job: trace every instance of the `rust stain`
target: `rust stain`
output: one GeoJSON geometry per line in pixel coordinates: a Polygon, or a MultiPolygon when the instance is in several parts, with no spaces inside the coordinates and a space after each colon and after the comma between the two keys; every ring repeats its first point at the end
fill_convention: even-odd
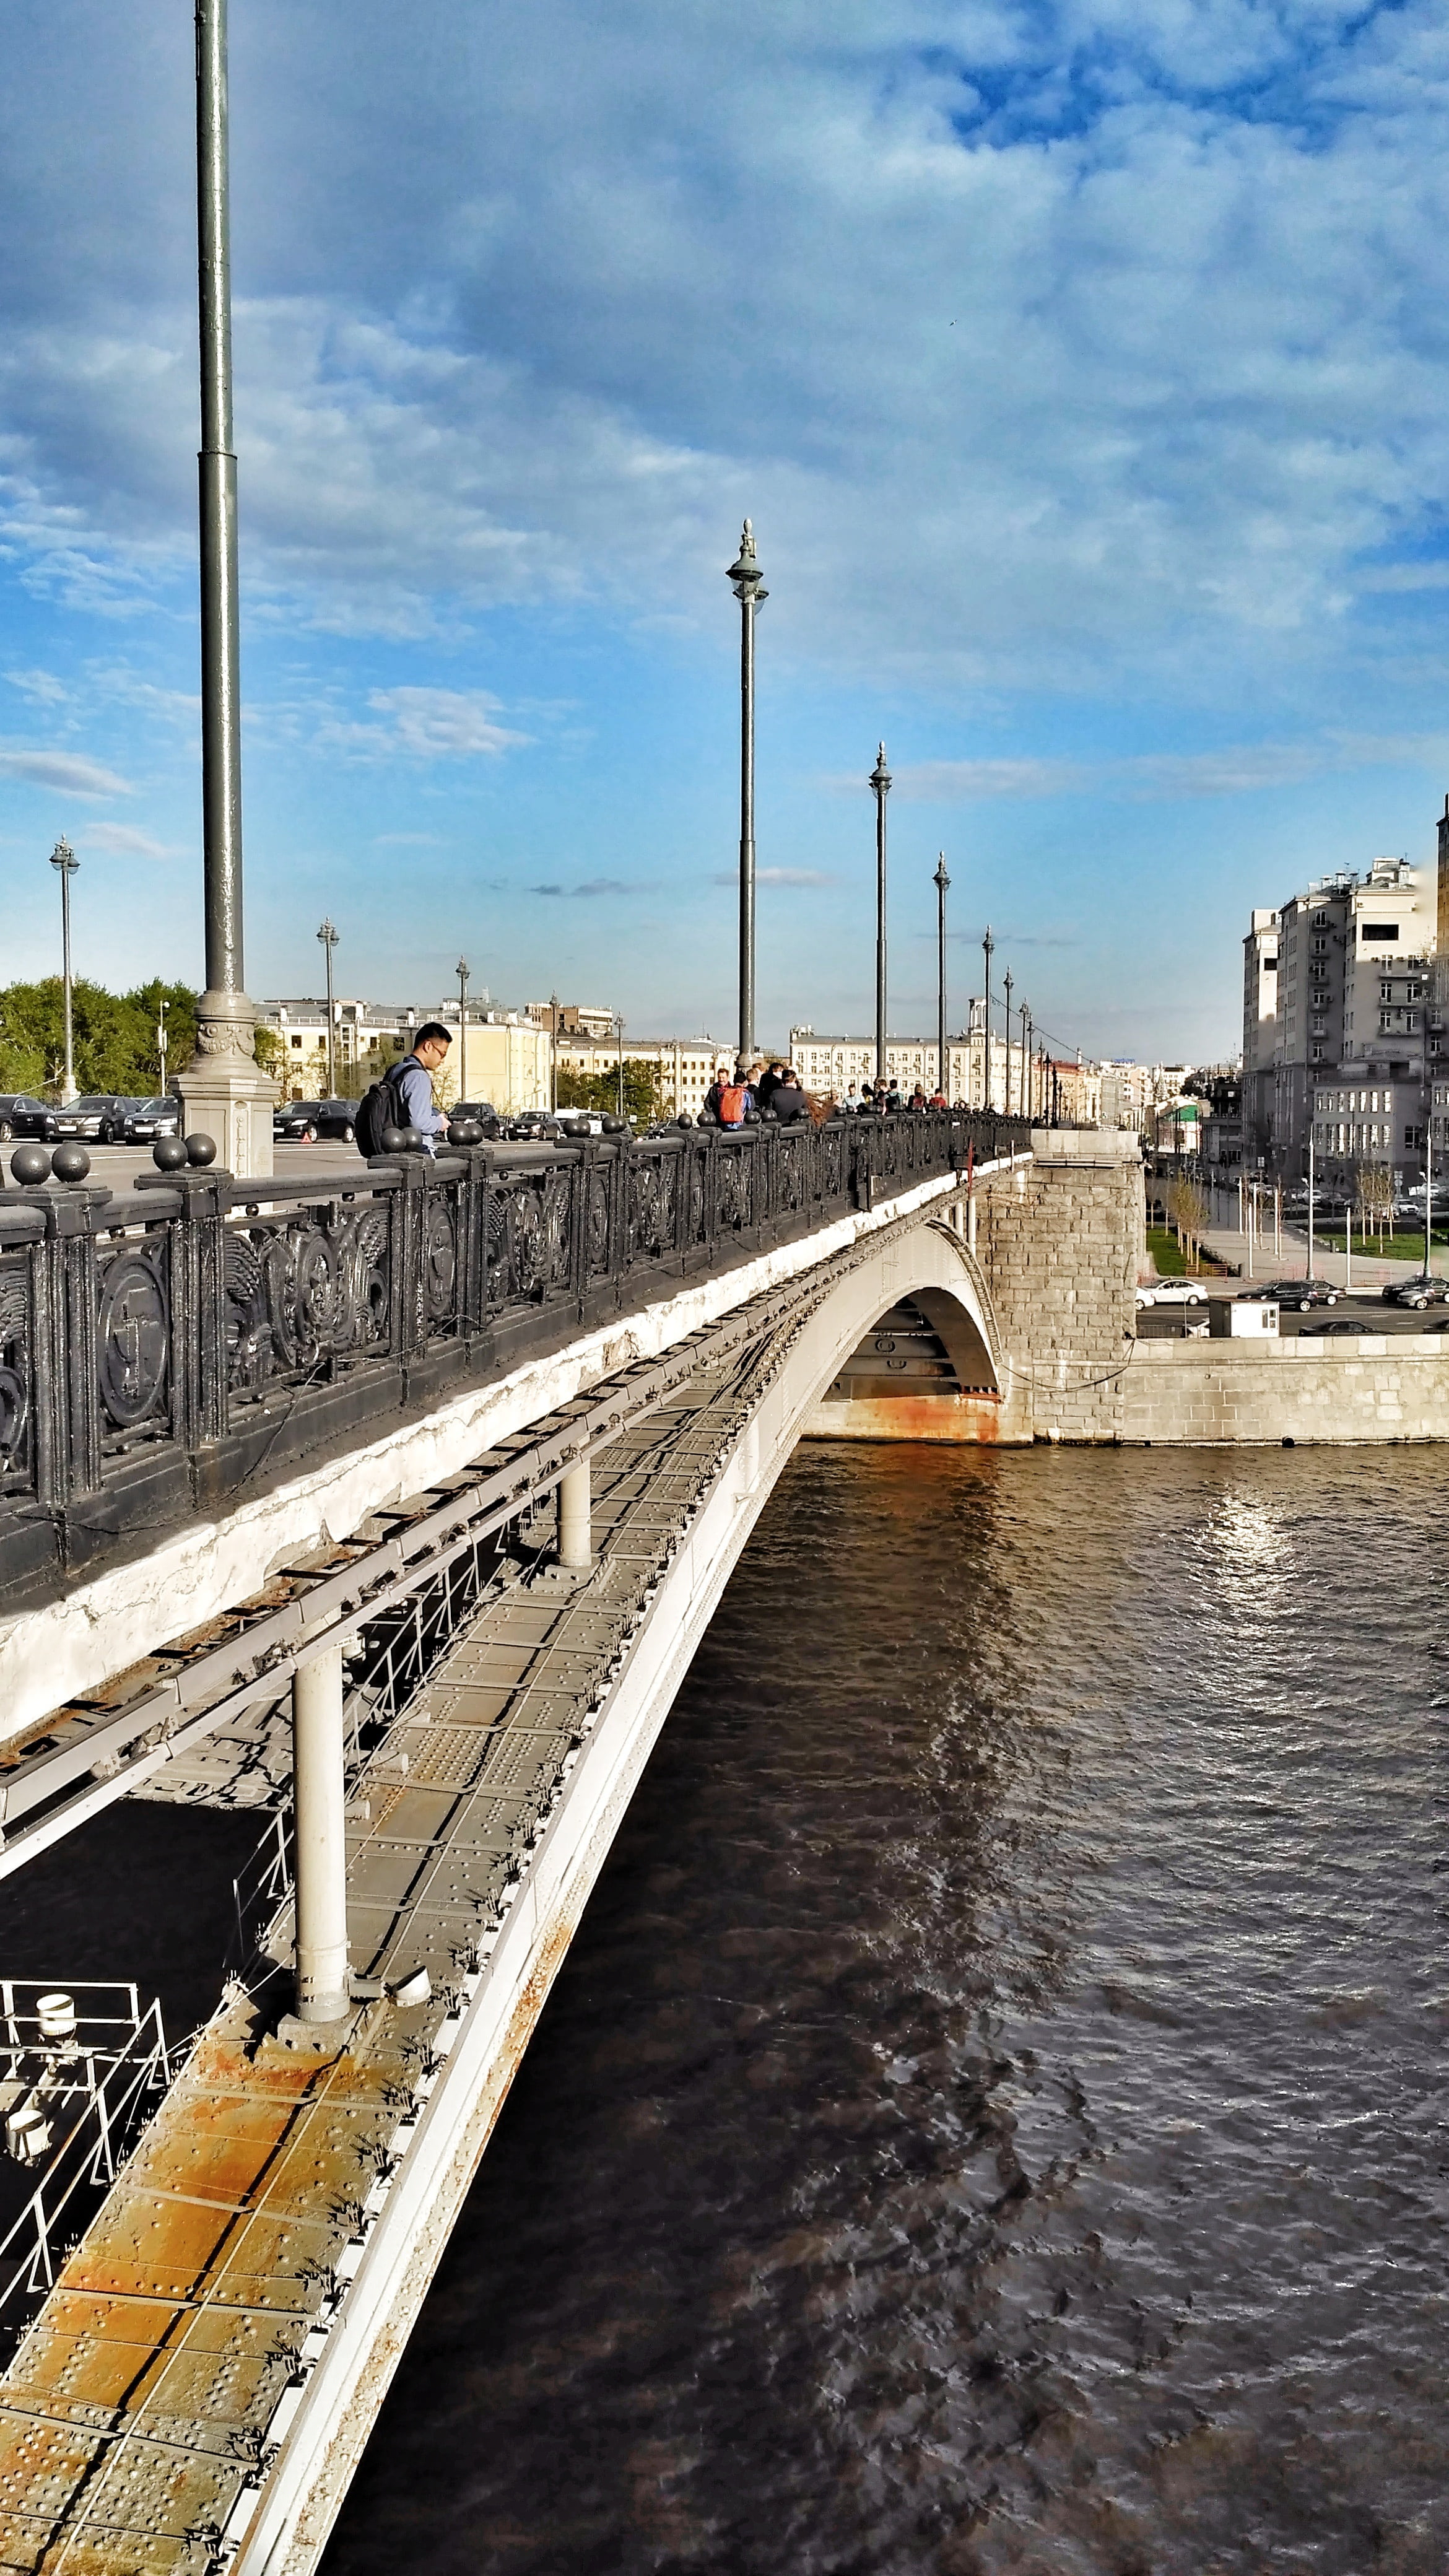
{"type": "Polygon", "coordinates": [[[947,1394],[848,1399],[822,1408],[830,1420],[830,1436],[849,1439],[992,1444],[999,1440],[1000,1400],[995,1392],[968,1392],[947,1394]]]}

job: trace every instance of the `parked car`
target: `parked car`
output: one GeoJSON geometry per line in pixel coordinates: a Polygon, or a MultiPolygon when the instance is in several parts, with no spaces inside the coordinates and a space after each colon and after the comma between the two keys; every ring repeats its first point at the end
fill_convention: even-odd
{"type": "Polygon", "coordinates": [[[1282,1307],[1305,1311],[1315,1306],[1331,1306],[1337,1302],[1344,1291],[1321,1278],[1309,1277],[1261,1285],[1239,1292],[1243,1301],[1256,1300],[1276,1302],[1282,1307]]]}
{"type": "Polygon", "coordinates": [[[274,1137],[310,1143],[323,1136],[350,1143],[355,1140],[356,1118],[360,1104],[357,1100],[329,1099],[283,1103],[274,1113],[274,1137]]]}
{"type": "Polygon", "coordinates": [[[102,1131],[110,1126],[126,1103],[124,1095],[88,1095],[57,1107],[53,1114],[56,1135],[63,1139],[102,1141],[102,1131]]]}
{"type": "Polygon", "coordinates": [[[1179,1278],[1159,1280],[1139,1286],[1136,1292],[1136,1303],[1139,1308],[1200,1304],[1206,1302],[1208,1291],[1206,1284],[1200,1279],[1179,1278]]]}
{"type": "Polygon", "coordinates": [[[493,1139],[500,1133],[500,1122],[495,1106],[486,1100],[459,1102],[448,1113],[450,1122],[475,1121],[482,1125],[486,1138],[493,1139]]]}
{"type": "Polygon", "coordinates": [[[1318,1337],[1350,1335],[1357,1336],[1365,1329],[1361,1321],[1345,1317],[1336,1317],[1313,1322],[1303,1328],[1303,1337],[1313,1336],[1318,1337]]]}
{"type": "Polygon", "coordinates": [[[159,1095],[129,1104],[119,1122],[117,1132],[118,1140],[127,1143],[151,1142],[158,1137],[178,1134],[180,1130],[181,1104],[173,1095],[159,1095]]]}
{"type": "Polygon", "coordinates": [[[1416,1310],[1423,1310],[1433,1303],[1449,1303],[1449,1279],[1433,1274],[1421,1274],[1393,1284],[1383,1291],[1384,1302],[1416,1310]]]}
{"type": "Polygon", "coordinates": [[[59,1135],[55,1111],[34,1097],[22,1095],[0,1095],[0,1144],[7,1143],[14,1137],[35,1138],[45,1142],[55,1142],[59,1135]]]}

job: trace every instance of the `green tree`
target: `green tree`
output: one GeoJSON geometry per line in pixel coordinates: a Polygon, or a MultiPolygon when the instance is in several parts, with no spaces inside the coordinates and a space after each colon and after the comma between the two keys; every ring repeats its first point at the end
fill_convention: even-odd
{"type": "MultiPolygon", "coordinates": [[[[155,979],[121,996],[83,977],[73,983],[74,1071],[80,1093],[112,1093],[146,1096],[158,1089],[161,1068],[156,1036],[160,1001],[168,1003],[168,1074],[194,1054],[196,996],[188,986],[155,979]]],[[[61,977],[51,977],[32,983],[16,983],[0,991],[0,1089],[29,1091],[57,1097],[64,1077],[64,989],[61,977]]]]}
{"type": "MultiPolygon", "coordinates": [[[[618,1075],[616,1069],[590,1074],[561,1066],[558,1075],[558,1109],[574,1108],[613,1113],[618,1109],[618,1075]]],[[[624,1069],[624,1114],[640,1125],[646,1125],[665,1115],[665,1102],[657,1064],[649,1060],[626,1058],[624,1069]]]]}

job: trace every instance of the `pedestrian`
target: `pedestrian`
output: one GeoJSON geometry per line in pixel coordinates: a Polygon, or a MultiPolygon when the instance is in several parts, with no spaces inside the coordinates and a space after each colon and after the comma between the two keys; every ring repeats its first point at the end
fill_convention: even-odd
{"type": "Polygon", "coordinates": [[[389,1077],[404,1113],[404,1123],[422,1136],[426,1152],[435,1156],[438,1139],[446,1134],[448,1119],[434,1106],[433,1077],[443,1063],[451,1043],[450,1033],[441,1022],[429,1021],[416,1032],[410,1052],[393,1068],[389,1077]]]}
{"type": "Polygon", "coordinates": [[[749,1069],[742,1060],[736,1066],[732,1077],[720,1076],[710,1088],[701,1113],[702,1118],[713,1118],[722,1128],[740,1129],[754,1110],[754,1100],[748,1079],[749,1069]]]}
{"type": "Polygon", "coordinates": [[[893,1076],[888,1079],[883,1106],[888,1113],[899,1112],[903,1106],[902,1096],[897,1079],[893,1076]]]}
{"type": "Polygon", "coordinates": [[[910,1098],[909,1107],[914,1112],[923,1112],[928,1106],[927,1096],[921,1083],[918,1079],[910,1098]]]}
{"type": "Polygon", "coordinates": [[[808,1115],[808,1105],[796,1070],[787,1066],[782,1070],[770,1104],[776,1118],[781,1124],[790,1124],[808,1115]]]}
{"type": "Polygon", "coordinates": [[[772,1061],[761,1075],[756,1090],[756,1101],[758,1109],[762,1112],[770,1105],[785,1068],[778,1062],[772,1061]]]}
{"type": "Polygon", "coordinates": [[[858,1113],[863,1104],[857,1093],[857,1087],[852,1081],[846,1095],[839,1105],[845,1113],[858,1113]]]}

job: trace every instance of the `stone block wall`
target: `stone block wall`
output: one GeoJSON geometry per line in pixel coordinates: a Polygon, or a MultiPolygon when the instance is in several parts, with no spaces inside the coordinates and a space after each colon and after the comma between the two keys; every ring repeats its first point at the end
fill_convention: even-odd
{"type": "Polygon", "coordinates": [[[1323,1340],[1295,1337],[1238,1343],[1223,1340],[1139,1343],[1123,1383],[1119,1436],[1128,1443],[1171,1445],[1354,1443],[1449,1439],[1449,1335],[1409,1334],[1323,1340]]]}
{"type": "Polygon", "coordinates": [[[1004,1440],[1112,1441],[1121,1437],[1122,1388],[1134,1346],[1136,1285],[1144,1221],[1144,1194],[1140,1155],[1107,1150],[1090,1160],[1076,1139],[1071,1155],[1052,1156],[1049,1139],[1039,1138],[1034,1162],[985,1182],[976,1193],[975,1253],[999,1330],[1001,1375],[1000,1438],[1004,1440]]]}

